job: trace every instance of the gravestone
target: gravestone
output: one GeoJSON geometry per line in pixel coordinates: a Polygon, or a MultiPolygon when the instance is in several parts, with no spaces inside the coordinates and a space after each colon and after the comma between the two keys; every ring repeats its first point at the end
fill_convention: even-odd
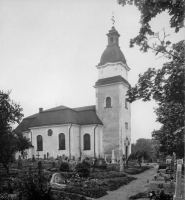
{"type": "Polygon", "coordinates": [[[16,168],[21,169],[22,167],[22,163],[21,158],[18,162],[18,167],[16,168]]]}
{"type": "MultiPolygon", "coordinates": [[[[182,189],[183,191],[182,184],[182,177],[181,179],[182,173],[182,165],[180,164],[177,165],[176,178],[176,182],[175,191],[174,200],[183,200],[183,193],[182,189]]],[[[177,162],[178,164],[178,161],[177,162]]]]}
{"type": "Polygon", "coordinates": [[[33,154],[32,158],[32,162],[33,162],[37,161],[35,160],[35,156],[33,154]]]}
{"type": "Polygon", "coordinates": [[[183,164],[183,159],[178,159],[177,162],[177,166],[179,164],[183,164]]]}
{"type": "Polygon", "coordinates": [[[114,150],[112,150],[112,159],[111,157],[112,163],[115,163],[115,157],[114,150]]]}
{"type": "Polygon", "coordinates": [[[42,162],[40,160],[38,163],[38,170],[41,170],[42,168],[42,162]]]}
{"type": "Polygon", "coordinates": [[[67,187],[65,186],[67,185],[63,184],[64,180],[60,174],[58,173],[54,173],[52,176],[50,183],[50,185],[52,188],[53,189],[61,189],[67,187]]]}
{"type": "Polygon", "coordinates": [[[55,168],[56,167],[55,162],[52,162],[52,168],[55,168]]]}
{"type": "Polygon", "coordinates": [[[104,159],[107,164],[107,157],[105,153],[104,155],[104,159]]]}

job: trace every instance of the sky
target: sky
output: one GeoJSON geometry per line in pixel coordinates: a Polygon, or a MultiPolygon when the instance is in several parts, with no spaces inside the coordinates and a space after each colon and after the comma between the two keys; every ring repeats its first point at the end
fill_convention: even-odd
{"type": "MultiPolygon", "coordinates": [[[[133,48],[129,48],[129,41],[137,35],[140,27],[140,13],[135,6],[124,6],[118,5],[116,0],[0,0],[0,90],[7,91],[11,91],[10,98],[21,105],[23,109],[24,117],[37,113],[41,106],[44,110],[62,105],[72,108],[91,105],[95,105],[95,88],[93,87],[98,79],[98,71],[96,67],[99,64],[101,56],[107,45],[107,37],[106,35],[112,26],[112,13],[114,13],[115,24],[114,25],[120,35],[119,45],[126,58],[128,66],[130,67],[129,76],[129,83],[133,86],[137,83],[138,75],[144,72],[150,67],[161,68],[163,63],[167,61],[165,58],[159,58],[155,56],[153,52],[144,53],[140,52],[138,47],[133,48]]],[[[136,142],[138,138],[151,138],[151,132],[155,129],[159,129],[161,124],[157,123],[154,108],[157,106],[155,102],[143,102],[139,100],[131,104],[131,122],[132,142],[136,142]]],[[[169,39],[173,42],[177,42],[184,38],[184,29],[177,34],[169,26],[169,14],[163,13],[154,18],[150,23],[153,30],[162,33],[164,28],[167,34],[170,34],[169,39]]]]}

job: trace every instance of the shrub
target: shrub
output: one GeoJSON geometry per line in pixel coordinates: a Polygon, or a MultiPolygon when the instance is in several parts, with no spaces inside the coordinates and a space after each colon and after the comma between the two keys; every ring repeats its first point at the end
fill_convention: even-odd
{"type": "Polygon", "coordinates": [[[139,174],[151,168],[147,166],[143,166],[145,167],[140,167],[136,168],[138,167],[133,168],[129,168],[125,170],[126,173],[130,175],[132,175],[139,174]]]}
{"type": "Polygon", "coordinates": [[[126,177],[126,174],[123,172],[117,172],[111,171],[109,172],[105,172],[97,173],[99,172],[91,173],[90,176],[91,178],[96,179],[100,179],[111,178],[122,177],[126,177]]]}
{"type": "Polygon", "coordinates": [[[83,196],[81,196],[77,194],[71,193],[67,193],[63,191],[60,191],[60,193],[57,199],[62,200],[88,200],[83,196]]]}
{"type": "Polygon", "coordinates": [[[69,172],[69,164],[66,162],[62,162],[59,169],[61,172],[69,172]]]}
{"type": "MultiPolygon", "coordinates": [[[[50,189],[48,183],[48,179],[40,170],[37,174],[30,172],[23,177],[22,182],[22,183],[19,190],[21,191],[23,195],[27,197],[28,200],[32,200],[35,199],[39,200],[43,198],[43,196],[48,195],[48,196],[51,195],[47,192],[51,190],[50,189]]],[[[48,198],[49,200],[49,197],[48,198]]]]}
{"type": "Polygon", "coordinates": [[[112,178],[107,181],[107,185],[109,186],[107,186],[109,191],[117,190],[119,188],[124,185],[126,185],[132,181],[132,180],[136,180],[138,178],[132,177],[128,177],[124,178],[112,178]]]}
{"type": "Polygon", "coordinates": [[[76,187],[77,186],[73,187],[69,187],[65,188],[65,192],[69,193],[73,193],[81,195],[84,195],[91,198],[99,198],[107,194],[107,193],[106,189],[105,189],[101,187],[86,188],[80,187],[76,187]]]}
{"type": "Polygon", "coordinates": [[[82,162],[77,164],[75,168],[75,171],[78,173],[80,173],[85,177],[89,176],[90,170],[90,164],[84,160],[82,162]]]}
{"type": "Polygon", "coordinates": [[[141,192],[137,194],[129,197],[129,199],[134,199],[147,198],[147,193],[141,192]]]}

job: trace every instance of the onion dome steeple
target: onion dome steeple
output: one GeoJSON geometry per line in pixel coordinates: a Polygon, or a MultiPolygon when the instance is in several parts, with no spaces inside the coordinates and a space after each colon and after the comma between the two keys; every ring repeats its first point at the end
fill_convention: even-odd
{"type": "Polygon", "coordinates": [[[120,61],[126,64],[126,60],[121,50],[120,51],[119,43],[119,39],[120,35],[117,30],[116,30],[114,26],[113,26],[111,30],[110,29],[108,35],[107,33],[108,39],[108,43],[107,47],[104,51],[101,57],[100,62],[98,65],[103,65],[110,62],[112,63],[120,61]]]}
{"type": "Polygon", "coordinates": [[[112,28],[107,35],[108,37],[108,43],[107,47],[103,53],[101,57],[100,62],[98,65],[98,66],[103,65],[107,63],[112,63],[121,61],[124,64],[126,64],[126,60],[121,50],[120,51],[119,43],[119,39],[120,35],[116,29],[115,30],[114,23],[114,15],[112,18],[113,24],[112,28]]]}

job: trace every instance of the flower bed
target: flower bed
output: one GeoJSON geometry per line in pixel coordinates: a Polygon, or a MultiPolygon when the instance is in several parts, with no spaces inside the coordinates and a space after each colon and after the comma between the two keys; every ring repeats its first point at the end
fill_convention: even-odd
{"type": "Polygon", "coordinates": [[[125,172],[130,175],[140,174],[141,173],[151,168],[147,166],[141,166],[143,167],[131,168],[125,169],[125,172]]]}
{"type": "Polygon", "coordinates": [[[107,190],[101,187],[97,186],[92,188],[93,187],[89,188],[83,187],[79,187],[73,186],[75,187],[67,187],[63,190],[68,193],[73,193],[86,196],[86,197],[95,198],[99,198],[106,195],[107,194],[107,190]]]}
{"type": "Polygon", "coordinates": [[[82,195],[80,195],[72,193],[68,193],[63,191],[59,191],[53,190],[52,193],[52,199],[57,200],[87,200],[87,198],[82,195]]]}
{"type": "Polygon", "coordinates": [[[118,178],[110,178],[104,181],[102,187],[107,189],[109,191],[117,190],[119,188],[124,185],[126,185],[132,181],[132,180],[136,180],[138,178],[132,177],[124,177],[126,178],[118,177],[120,178],[116,177],[118,178]]]}
{"type": "Polygon", "coordinates": [[[111,178],[122,177],[126,177],[126,174],[123,172],[117,172],[111,171],[109,172],[105,172],[97,173],[99,172],[91,173],[90,176],[91,178],[96,179],[100,179],[111,178]]]}

